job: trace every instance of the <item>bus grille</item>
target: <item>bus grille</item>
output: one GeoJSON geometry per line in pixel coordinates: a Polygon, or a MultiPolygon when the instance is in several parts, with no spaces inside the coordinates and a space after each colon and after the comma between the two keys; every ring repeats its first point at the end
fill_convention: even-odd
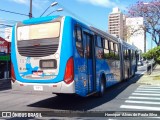
{"type": "Polygon", "coordinates": [[[19,47],[18,46],[18,50],[20,54],[20,55],[30,57],[41,57],[48,56],[53,54],[57,51],[58,47],[58,44],[53,44],[55,45],[48,45],[34,46],[19,47]]]}

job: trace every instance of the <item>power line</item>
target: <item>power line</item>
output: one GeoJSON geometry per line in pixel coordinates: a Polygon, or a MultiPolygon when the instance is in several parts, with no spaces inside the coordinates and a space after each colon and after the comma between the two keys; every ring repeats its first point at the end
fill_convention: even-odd
{"type": "Polygon", "coordinates": [[[2,24],[0,24],[0,25],[8,27],[14,27],[12,25],[2,24]]]}
{"type": "Polygon", "coordinates": [[[71,11],[67,8],[62,5],[63,4],[58,3],[60,7],[64,8],[64,10],[72,15],[76,18],[85,22],[89,25],[93,26],[93,24],[89,22],[85,19],[79,16],[71,11]]]}
{"type": "Polygon", "coordinates": [[[20,13],[11,11],[0,9],[0,11],[6,12],[10,13],[15,14],[26,16],[30,16],[22,13],[20,13]]]}

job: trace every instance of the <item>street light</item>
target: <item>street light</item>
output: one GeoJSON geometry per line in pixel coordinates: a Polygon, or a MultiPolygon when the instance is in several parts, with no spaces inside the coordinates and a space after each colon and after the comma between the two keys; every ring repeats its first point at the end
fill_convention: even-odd
{"type": "Polygon", "coordinates": [[[58,2],[53,2],[41,15],[40,17],[44,15],[44,14],[49,8],[54,6],[58,4],[58,2]]]}
{"type": "Polygon", "coordinates": [[[46,16],[48,16],[54,12],[58,12],[63,11],[63,8],[59,8],[59,9],[53,11],[46,16]]]}

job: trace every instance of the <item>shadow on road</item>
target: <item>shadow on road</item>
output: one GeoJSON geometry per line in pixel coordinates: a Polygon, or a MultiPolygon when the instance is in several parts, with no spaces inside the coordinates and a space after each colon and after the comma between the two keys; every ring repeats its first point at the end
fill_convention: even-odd
{"type": "Polygon", "coordinates": [[[41,101],[28,105],[30,107],[47,108],[54,110],[69,110],[76,111],[74,110],[81,111],[86,111],[94,108],[99,106],[112,100],[122,92],[129,86],[132,84],[136,83],[142,76],[143,75],[138,74],[133,78],[129,80],[125,81],[124,81],[106,89],[105,95],[101,98],[100,98],[93,96],[87,97],[73,96],[59,97],[57,96],[47,99],[41,101]]]}

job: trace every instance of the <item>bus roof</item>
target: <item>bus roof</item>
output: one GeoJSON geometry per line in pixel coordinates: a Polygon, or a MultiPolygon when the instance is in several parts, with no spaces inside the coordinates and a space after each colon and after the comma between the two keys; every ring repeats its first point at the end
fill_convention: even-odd
{"type": "Polygon", "coordinates": [[[109,38],[110,40],[115,42],[119,42],[119,40],[115,37],[112,35],[111,35],[108,33],[96,28],[91,26],[90,29],[95,32],[105,37],[105,38],[109,38]]]}

